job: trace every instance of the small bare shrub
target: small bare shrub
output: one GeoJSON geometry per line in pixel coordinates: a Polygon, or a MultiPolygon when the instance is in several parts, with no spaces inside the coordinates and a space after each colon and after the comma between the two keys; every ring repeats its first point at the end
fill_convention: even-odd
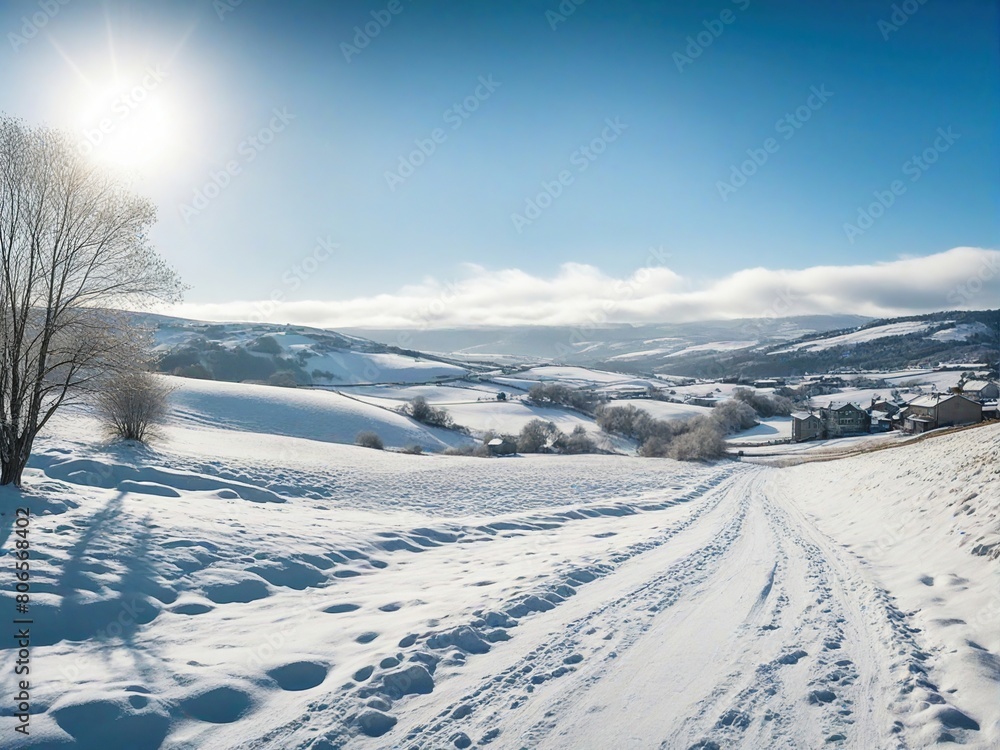
{"type": "Polygon", "coordinates": [[[168,398],[172,390],[162,379],[146,371],[132,371],[113,376],[96,395],[97,411],[108,433],[115,438],[145,443],[154,436],[156,428],[164,422],[168,409],[168,398]]]}
{"type": "Polygon", "coordinates": [[[361,431],[356,437],[355,442],[358,446],[378,450],[384,450],[384,444],[380,436],[376,433],[372,431],[361,431]]]}

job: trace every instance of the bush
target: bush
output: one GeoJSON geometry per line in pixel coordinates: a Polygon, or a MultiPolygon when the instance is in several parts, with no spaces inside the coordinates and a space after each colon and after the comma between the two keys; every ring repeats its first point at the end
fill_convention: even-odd
{"type": "Polygon", "coordinates": [[[598,410],[597,421],[603,430],[635,439],[639,442],[638,455],[645,457],[671,457],[680,460],[696,460],[717,458],[725,454],[724,425],[749,420],[751,425],[755,423],[753,410],[745,404],[725,408],[709,417],[700,416],[691,419],[668,421],[654,419],[646,412],[631,405],[624,407],[603,407],[598,410]]]}
{"type": "Polygon", "coordinates": [[[445,428],[451,428],[455,426],[453,420],[445,409],[432,407],[423,396],[419,396],[410,401],[406,409],[407,413],[415,420],[427,425],[445,428]]]}
{"type": "Polygon", "coordinates": [[[597,409],[596,421],[603,431],[634,439],[642,443],[653,437],[668,441],[678,432],[685,429],[682,421],[672,422],[654,419],[649,413],[632,405],[622,407],[612,407],[602,406],[597,409]]]}
{"type": "Polygon", "coordinates": [[[642,415],[649,415],[631,404],[624,407],[613,407],[603,406],[598,409],[596,415],[596,422],[603,431],[631,438],[638,438],[638,426],[642,420],[642,415]]]}
{"type": "Polygon", "coordinates": [[[417,444],[411,444],[401,449],[401,453],[412,455],[421,455],[423,452],[423,447],[417,444]]]}
{"type": "Polygon", "coordinates": [[[757,424],[757,414],[749,404],[738,400],[729,400],[721,403],[714,407],[711,417],[719,426],[723,433],[727,434],[747,429],[757,424]]]}
{"type": "Polygon", "coordinates": [[[372,431],[361,431],[356,437],[355,442],[358,446],[378,450],[384,450],[384,443],[378,434],[372,431]]]}
{"type": "Polygon", "coordinates": [[[795,407],[791,400],[783,396],[760,394],[750,388],[736,388],[733,392],[733,398],[749,405],[762,418],[767,418],[775,416],[789,416],[795,407]]]}
{"type": "Polygon", "coordinates": [[[706,419],[699,422],[690,430],[676,437],[670,444],[668,452],[670,457],[680,460],[705,460],[719,458],[726,454],[726,444],[718,425],[711,420],[706,419]]]}
{"type": "Polygon", "coordinates": [[[267,380],[267,384],[272,386],[289,387],[294,388],[298,385],[295,374],[293,372],[286,370],[282,370],[270,375],[267,380]]]}
{"type": "Polygon", "coordinates": [[[557,441],[557,448],[561,453],[572,454],[588,454],[597,452],[597,445],[582,425],[577,425],[569,436],[564,436],[561,440],[557,441]]]}
{"type": "Polygon", "coordinates": [[[661,437],[653,436],[643,442],[640,446],[638,451],[638,455],[644,457],[667,457],[670,445],[670,441],[661,437]]]}
{"type": "Polygon", "coordinates": [[[154,436],[156,428],[164,422],[168,408],[168,397],[173,390],[153,374],[141,370],[115,375],[96,395],[97,412],[104,424],[106,430],[112,437],[127,440],[132,440],[144,443],[154,436]]]}
{"type": "Polygon", "coordinates": [[[517,451],[521,453],[539,453],[551,448],[558,438],[563,435],[553,423],[544,421],[540,419],[533,419],[524,426],[517,439],[517,451]]]}

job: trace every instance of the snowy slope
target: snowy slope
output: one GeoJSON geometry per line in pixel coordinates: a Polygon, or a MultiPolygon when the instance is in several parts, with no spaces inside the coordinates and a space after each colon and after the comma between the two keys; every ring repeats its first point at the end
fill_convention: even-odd
{"type": "Polygon", "coordinates": [[[470,368],[436,358],[428,358],[416,352],[405,352],[368,340],[331,331],[300,326],[241,323],[214,324],[152,315],[147,323],[155,326],[154,341],[163,372],[171,372],[196,364],[209,370],[216,379],[229,381],[264,380],[275,371],[294,371],[299,383],[347,385],[361,383],[425,383],[469,375],[470,368]]]}
{"type": "Polygon", "coordinates": [[[797,351],[821,351],[840,346],[850,346],[858,343],[874,341],[878,339],[893,336],[900,336],[922,332],[935,325],[941,325],[935,323],[915,321],[903,321],[858,330],[850,333],[813,340],[797,344],[774,351],[768,354],[781,354],[797,351]]]}
{"type": "MultiPolygon", "coordinates": [[[[784,469],[728,462],[706,465],[619,456],[537,456],[495,460],[392,454],[273,433],[283,416],[264,404],[255,433],[222,429],[198,419],[178,419],[157,447],[103,446],[87,416],[60,417],[36,448],[24,497],[5,489],[0,501],[33,510],[32,657],[35,668],[31,741],[19,741],[9,707],[0,716],[5,747],[329,750],[333,748],[688,748],[924,748],[947,740],[982,749],[1000,744],[1000,599],[998,484],[1000,425],[988,426],[869,456],[784,469]]],[[[9,551],[13,542],[10,515],[0,517],[0,540],[9,551]]],[[[17,656],[6,642],[0,667],[9,676],[17,656]]],[[[237,408],[219,423],[236,424],[237,408]]]]}
{"type": "Polygon", "coordinates": [[[175,390],[171,396],[171,423],[181,425],[197,425],[352,444],[360,431],[376,431],[388,447],[402,447],[416,443],[429,450],[438,450],[470,441],[466,438],[451,431],[425,426],[403,415],[332,392],[258,385],[225,383],[163,376],[175,390]]]}

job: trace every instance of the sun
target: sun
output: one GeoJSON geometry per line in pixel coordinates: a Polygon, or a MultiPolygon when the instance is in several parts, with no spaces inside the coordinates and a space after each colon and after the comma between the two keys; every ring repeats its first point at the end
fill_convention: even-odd
{"type": "Polygon", "coordinates": [[[151,68],[129,76],[122,76],[115,82],[98,90],[96,96],[93,88],[89,92],[89,101],[81,110],[74,133],[80,154],[95,162],[127,170],[144,168],[167,161],[176,153],[176,121],[165,82],[167,77],[163,71],[151,68]]]}

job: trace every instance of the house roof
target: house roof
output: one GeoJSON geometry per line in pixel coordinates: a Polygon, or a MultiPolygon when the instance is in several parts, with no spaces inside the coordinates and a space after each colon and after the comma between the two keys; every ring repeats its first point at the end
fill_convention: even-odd
{"type": "Polygon", "coordinates": [[[957,398],[976,403],[976,402],[964,395],[951,393],[949,394],[939,394],[920,396],[908,402],[908,406],[929,407],[933,407],[957,398]]]}
{"type": "Polygon", "coordinates": [[[850,401],[843,401],[831,400],[826,408],[837,411],[843,410],[849,408],[860,411],[864,411],[855,403],[850,401]]]}
{"type": "Polygon", "coordinates": [[[985,380],[969,380],[962,386],[964,391],[978,391],[990,385],[995,385],[991,381],[985,380]]]}
{"type": "Polygon", "coordinates": [[[908,406],[929,407],[933,407],[938,405],[942,399],[940,396],[932,395],[927,395],[923,396],[919,396],[908,402],[908,406]]]}
{"type": "Polygon", "coordinates": [[[909,421],[925,423],[931,423],[935,420],[927,417],[909,416],[906,418],[908,422],[909,421]]]}
{"type": "Polygon", "coordinates": [[[792,419],[797,420],[805,420],[811,417],[819,419],[816,415],[808,412],[799,411],[793,412],[791,414],[792,419]]]}

